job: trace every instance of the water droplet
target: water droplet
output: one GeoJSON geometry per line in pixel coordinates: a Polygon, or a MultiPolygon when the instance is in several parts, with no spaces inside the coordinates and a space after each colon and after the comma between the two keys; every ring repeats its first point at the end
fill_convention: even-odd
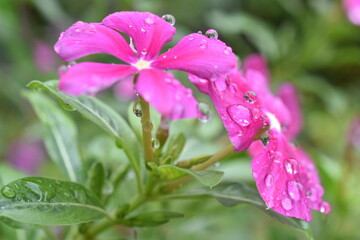
{"type": "Polygon", "coordinates": [[[91,34],[95,33],[97,30],[96,26],[93,24],[89,24],[88,27],[87,32],[91,34]]]}
{"type": "Polygon", "coordinates": [[[323,202],[322,204],[321,202],[320,211],[320,212],[326,214],[330,212],[331,208],[329,203],[325,202],[323,202]]]}
{"type": "Polygon", "coordinates": [[[138,101],[134,103],[133,108],[133,113],[134,113],[136,117],[142,117],[143,115],[143,114],[140,102],[138,101]]]}
{"type": "Polygon", "coordinates": [[[267,132],[263,132],[261,136],[260,135],[260,139],[263,145],[264,146],[266,147],[270,141],[270,137],[268,133],[267,132]]]}
{"type": "Polygon", "coordinates": [[[81,32],[83,30],[81,28],[77,27],[75,27],[75,32],[81,32]]]}
{"type": "Polygon", "coordinates": [[[188,36],[188,40],[190,40],[191,41],[195,39],[195,35],[192,34],[188,36]]]}
{"type": "Polygon", "coordinates": [[[144,130],[148,132],[152,131],[153,127],[153,123],[149,120],[145,122],[143,128],[144,126],[144,130]]]}
{"type": "Polygon", "coordinates": [[[153,149],[158,149],[160,146],[160,141],[158,139],[154,138],[152,138],[152,145],[153,149]]]}
{"type": "Polygon", "coordinates": [[[141,53],[142,55],[146,55],[148,52],[146,48],[145,48],[143,49],[142,49],[141,53]]]}
{"type": "Polygon", "coordinates": [[[198,31],[197,33],[202,35],[202,31],[198,31]]]}
{"type": "Polygon", "coordinates": [[[166,14],[162,16],[162,20],[163,19],[169,23],[173,26],[174,26],[176,21],[175,17],[169,14],[166,14]]]}
{"type": "Polygon", "coordinates": [[[217,39],[218,37],[218,33],[217,31],[213,29],[210,29],[206,31],[205,34],[206,37],[211,38],[217,39]]]}
{"type": "Polygon", "coordinates": [[[297,174],[299,170],[299,164],[297,160],[295,159],[287,159],[285,162],[285,167],[286,171],[290,174],[297,174]]]}
{"type": "Polygon", "coordinates": [[[198,104],[198,119],[202,122],[207,122],[211,119],[212,115],[212,111],[210,105],[205,102],[199,101],[198,104]]]}
{"type": "Polygon", "coordinates": [[[140,32],[146,32],[146,28],[144,27],[143,26],[140,30],[142,31],[140,32]]]}
{"type": "Polygon", "coordinates": [[[230,55],[230,54],[232,51],[231,47],[226,47],[224,50],[224,54],[226,55],[230,55]]]}
{"type": "MultiPolygon", "coordinates": [[[[222,91],[226,90],[227,87],[225,81],[222,81],[220,78],[217,82],[216,79],[217,81],[217,77],[215,80],[212,81],[215,81],[215,84],[216,88],[220,91],[222,91]]],[[[212,80],[211,78],[210,80],[212,80]]]]}
{"type": "Polygon", "coordinates": [[[151,15],[148,16],[145,20],[146,23],[150,25],[154,24],[155,20],[155,16],[151,14],[151,15]]]}
{"type": "Polygon", "coordinates": [[[291,210],[293,206],[292,201],[290,198],[284,198],[281,202],[282,207],[286,210],[291,210]]]}
{"type": "Polygon", "coordinates": [[[246,107],[240,104],[236,104],[229,106],[227,109],[227,111],[233,121],[239,125],[243,127],[245,127],[249,125],[251,123],[252,119],[252,114],[250,110],[246,107]]]}
{"type": "Polygon", "coordinates": [[[165,55],[163,55],[162,58],[164,58],[164,59],[168,57],[165,55]]]}
{"type": "Polygon", "coordinates": [[[272,160],[277,163],[281,163],[280,162],[282,158],[282,153],[277,151],[271,150],[268,153],[268,158],[272,160]]]}
{"type": "Polygon", "coordinates": [[[300,200],[301,194],[301,184],[295,181],[289,181],[287,184],[287,191],[290,198],[296,201],[300,200]]]}
{"type": "Polygon", "coordinates": [[[308,190],[307,192],[306,190],[306,198],[311,198],[312,194],[312,191],[308,190]]]}
{"type": "Polygon", "coordinates": [[[265,184],[267,187],[271,187],[272,186],[274,181],[274,177],[273,176],[269,174],[268,176],[267,174],[264,180],[265,184]]]}
{"type": "Polygon", "coordinates": [[[176,59],[179,57],[175,56],[172,58],[176,59]]]}
{"type": "Polygon", "coordinates": [[[133,24],[132,26],[131,24],[127,27],[132,28],[133,28],[133,24]]]}
{"type": "Polygon", "coordinates": [[[59,68],[59,72],[66,72],[68,70],[68,66],[64,65],[61,65],[59,68]]]}
{"type": "Polygon", "coordinates": [[[200,48],[204,49],[207,48],[207,44],[208,44],[207,40],[204,39],[200,41],[200,48]]]}
{"type": "Polygon", "coordinates": [[[15,191],[12,187],[8,186],[3,186],[5,187],[2,187],[1,191],[2,195],[3,195],[8,198],[14,198],[16,196],[16,192],[15,191]]]}
{"type": "Polygon", "coordinates": [[[230,92],[234,94],[237,93],[238,89],[238,87],[236,83],[231,83],[229,86],[229,88],[230,92]]]}
{"type": "Polygon", "coordinates": [[[251,103],[255,103],[257,99],[257,96],[255,92],[252,91],[248,91],[244,93],[244,97],[247,102],[251,103]]]}

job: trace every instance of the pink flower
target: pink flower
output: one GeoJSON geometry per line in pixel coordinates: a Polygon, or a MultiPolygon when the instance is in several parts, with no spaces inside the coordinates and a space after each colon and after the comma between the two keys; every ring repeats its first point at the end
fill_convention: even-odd
{"type": "MultiPolygon", "coordinates": [[[[260,71],[249,67],[244,69],[249,84],[255,92],[260,92],[258,98],[262,103],[262,112],[269,121],[270,127],[261,140],[255,141],[250,147],[250,154],[254,157],[251,164],[254,178],[258,189],[267,206],[284,215],[303,219],[307,221],[312,220],[310,209],[318,210],[323,213],[328,213],[331,209],[330,205],[321,198],[324,192],[322,187],[315,167],[311,159],[303,150],[292,145],[290,141],[294,140],[302,127],[302,121],[300,109],[300,105],[297,98],[295,87],[288,83],[281,86],[279,92],[279,96],[273,95],[268,88],[269,79],[260,71]]],[[[264,59],[258,57],[258,61],[265,63],[264,59]]]]}
{"type": "Polygon", "coordinates": [[[175,47],[158,56],[163,45],[171,40],[175,33],[175,28],[165,20],[151,13],[145,12],[118,12],[108,16],[100,23],[90,23],[78,22],[62,33],[54,49],[64,61],[73,61],[86,55],[98,53],[105,53],[113,55],[129,65],[119,64],[108,64],[88,62],[79,63],[71,67],[66,72],[60,72],[60,79],[59,88],[67,93],[76,95],[86,93],[94,93],[110,86],[120,79],[124,78],[132,74],[138,74],[139,76],[135,85],[135,89],[144,99],[152,104],[165,117],[174,119],[198,117],[197,103],[193,96],[191,90],[184,87],[174,78],[172,74],[163,70],[182,70],[202,78],[208,79],[226,74],[236,65],[235,57],[230,48],[215,38],[209,38],[200,34],[191,34],[182,38],[175,47]],[[118,31],[130,36],[130,45],[124,38],[118,31]]]}
{"type": "Polygon", "coordinates": [[[360,25],[360,0],[344,0],[343,3],[343,5],[347,14],[348,18],[352,23],[356,25],[360,25]]]}
{"type": "Polygon", "coordinates": [[[36,40],[33,55],[34,61],[37,67],[40,71],[44,73],[48,73],[52,72],[55,68],[55,54],[52,50],[50,45],[47,44],[47,43],[40,40],[36,40]]]}

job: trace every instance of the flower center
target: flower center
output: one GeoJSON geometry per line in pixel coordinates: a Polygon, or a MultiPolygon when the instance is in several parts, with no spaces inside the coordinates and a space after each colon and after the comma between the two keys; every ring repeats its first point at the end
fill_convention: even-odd
{"type": "Polygon", "coordinates": [[[139,61],[132,65],[135,66],[139,70],[151,68],[151,66],[150,68],[151,62],[140,59],[139,61]]]}
{"type": "Polygon", "coordinates": [[[274,114],[267,112],[266,114],[268,117],[270,121],[270,128],[272,129],[276,129],[277,131],[281,131],[281,125],[279,121],[274,114]]]}

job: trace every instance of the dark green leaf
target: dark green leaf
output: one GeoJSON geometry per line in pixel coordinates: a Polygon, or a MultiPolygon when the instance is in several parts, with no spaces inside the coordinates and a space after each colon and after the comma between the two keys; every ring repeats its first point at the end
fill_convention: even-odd
{"type": "Polygon", "coordinates": [[[185,135],[182,133],[178,133],[180,134],[176,134],[170,137],[169,142],[168,142],[166,151],[164,155],[164,160],[169,159],[170,159],[170,161],[166,161],[166,163],[170,163],[176,160],[180,155],[185,145],[186,141],[185,135]]]}
{"type": "Polygon", "coordinates": [[[163,165],[158,168],[158,169],[161,176],[169,180],[173,180],[188,175],[190,175],[194,177],[200,182],[206,186],[210,187],[211,188],[217,185],[221,180],[224,173],[220,171],[212,170],[195,171],[193,170],[181,168],[173,165],[163,165]]]}
{"type": "Polygon", "coordinates": [[[77,130],[75,125],[70,118],[69,118],[55,106],[51,99],[41,94],[27,92],[23,94],[28,98],[35,110],[42,123],[46,149],[52,160],[61,167],[64,172],[68,175],[71,181],[82,181],[82,163],[78,152],[77,143],[77,130]]]}
{"type": "Polygon", "coordinates": [[[182,213],[173,212],[165,211],[160,211],[158,212],[154,212],[142,213],[134,217],[126,219],[126,221],[129,225],[134,226],[139,226],[143,227],[148,226],[157,226],[168,222],[170,219],[175,218],[180,218],[184,216],[182,213]]]}
{"type": "Polygon", "coordinates": [[[44,225],[63,225],[74,224],[96,220],[102,218],[107,215],[98,199],[82,185],[77,183],[38,177],[27,177],[15,181],[2,187],[0,198],[0,216],[6,217],[19,222],[24,223],[44,225]]]}

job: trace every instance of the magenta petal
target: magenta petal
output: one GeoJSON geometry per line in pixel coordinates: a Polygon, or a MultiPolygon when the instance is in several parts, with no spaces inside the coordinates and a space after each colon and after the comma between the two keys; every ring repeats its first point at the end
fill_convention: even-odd
{"type": "Polygon", "coordinates": [[[71,67],[65,72],[60,71],[59,89],[69,94],[75,95],[79,95],[85,93],[89,94],[93,94],[110,86],[118,80],[138,71],[135,67],[128,65],[122,65],[108,64],[88,62],[84,62],[75,65],[71,67]]]}
{"type": "Polygon", "coordinates": [[[140,95],[165,117],[170,119],[195,118],[198,116],[197,106],[197,102],[193,96],[191,89],[186,88],[169,73],[156,69],[145,69],[140,72],[140,74],[136,84],[136,89],[140,95]]]}
{"type": "Polygon", "coordinates": [[[360,0],[344,0],[343,3],[345,10],[347,14],[348,18],[353,24],[358,25],[360,26],[360,0]]]}
{"type": "Polygon", "coordinates": [[[253,70],[258,72],[263,75],[267,83],[269,82],[270,76],[265,58],[259,54],[254,54],[250,55],[244,60],[243,65],[243,70],[245,73],[249,71],[249,70],[253,70]]]}
{"type": "Polygon", "coordinates": [[[200,78],[195,75],[191,74],[188,74],[189,79],[191,83],[195,85],[199,91],[208,95],[209,95],[209,81],[205,79],[200,78]]]}
{"type": "Polygon", "coordinates": [[[55,50],[64,61],[72,61],[87,55],[98,53],[105,53],[113,55],[126,62],[131,63],[135,62],[137,58],[134,54],[125,40],[120,34],[112,29],[97,23],[86,23],[79,21],[64,32],[62,32],[58,41],[54,47],[55,50]]]}
{"type": "Polygon", "coordinates": [[[174,27],[163,19],[149,12],[130,12],[125,11],[114,13],[106,17],[102,22],[104,25],[120,31],[127,34],[132,38],[138,53],[139,57],[140,57],[146,60],[150,60],[157,56],[164,44],[171,41],[176,31],[174,27]]]}
{"type": "Polygon", "coordinates": [[[211,39],[201,34],[191,34],[181,39],[177,45],[154,60],[151,65],[156,68],[165,69],[181,70],[196,75],[201,78],[208,79],[214,79],[228,73],[235,67],[237,63],[235,55],[232,52],[231,48],[221,41],[215,38],[211,39]]]}
{"type": "Polygon", "coordinates": [[[288,125],[283,127],[283,131],[288,138],[290,140],[294,139],[299,133],[302,128],[303,124],[301,109],[299,101],[297,96],[297,92],[295,86],[289,83],[288,83],[281,85],[281,86],[278,91],[278,94],[289,111],[291,120],[289,124],[288,125]]]}
{"type": "Polygon", "coordinates": [[[210,98],[213,101],[217,111],[222,119],[223,123],[229,134],[230,141],[234,146],[236,151],[241,151],[247,148],[251,144],[259,129],[265,125],[267,120],[260,108],[261,108],[261,103],[256,98],[254,94],[246,83],[244,79],[236,69],[224,79],[219,79],[214,82],[210,82],[209,86],[210,98]]]}

